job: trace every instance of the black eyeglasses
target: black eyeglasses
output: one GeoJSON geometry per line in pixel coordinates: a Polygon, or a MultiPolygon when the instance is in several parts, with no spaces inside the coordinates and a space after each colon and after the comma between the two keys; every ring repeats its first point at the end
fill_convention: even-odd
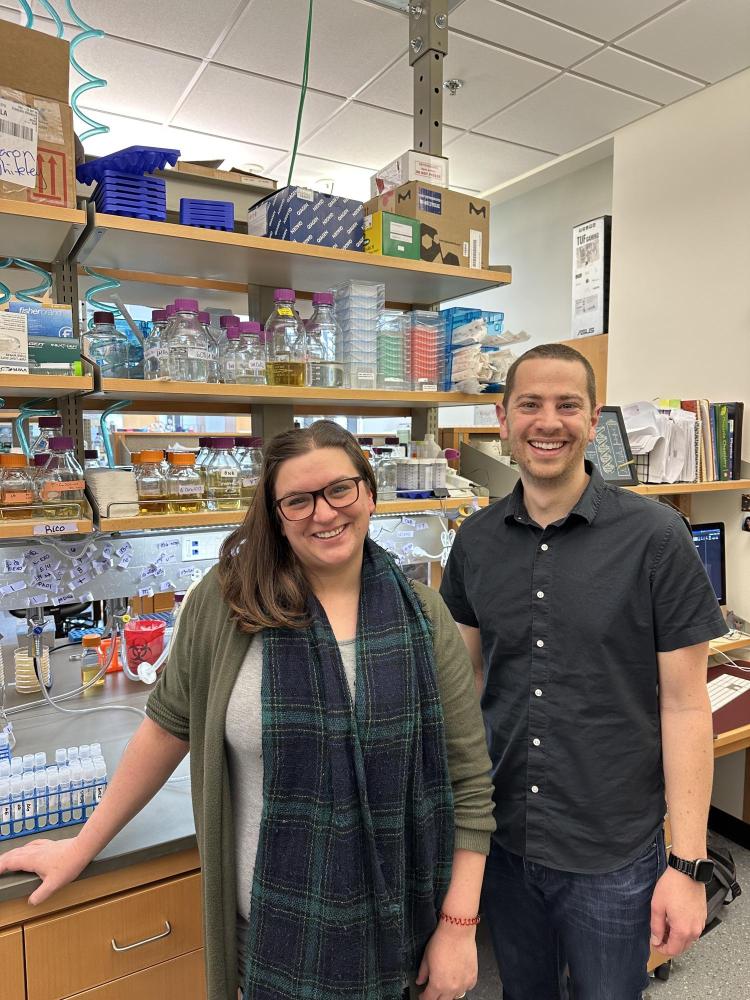
{"type": "Polygon", "coordinates": [[[315,491],[290,494],[275,501],[275,506],[277,506],[286,520],[295,521],[306,519],[314,513],[317,497],[323,497],[332,508],[338,509],[347,507],[355,503],[359,499],[360,483],[364,477],[359,476],[337,480],[321,489],[315,491]]]}

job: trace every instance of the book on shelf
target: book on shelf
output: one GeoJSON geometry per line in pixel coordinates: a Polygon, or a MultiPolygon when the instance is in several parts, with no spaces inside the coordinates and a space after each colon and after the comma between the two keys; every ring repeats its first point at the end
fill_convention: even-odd
{"type": "Polygon", "coordinates": [[[740,401],[713,403],[706,399],[680,400],[680,408],[695,413],[697,422],[697,465],[699,482],[728,481],[741,478],[742,428],[744,413],[744,403],[740,401]]]}

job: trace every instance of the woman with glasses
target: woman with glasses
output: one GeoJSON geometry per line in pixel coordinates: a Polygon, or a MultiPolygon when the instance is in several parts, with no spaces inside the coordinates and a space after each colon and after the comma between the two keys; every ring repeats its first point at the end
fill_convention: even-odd
{"type": "Polygon", "coordinates": [[[74,839],[60,843],[42,841],[10,853],[1,868],[36,870],[44,880],[31,898],[39,902],[75,876],[152,796],[190,749],[193,802],[203,875],[205,954],[209,1000],[398,1000],[410,994],[429,1000],[454,1000],[477,982],[475,935],[482,874],[494,821],[482,720],[468,657],[454,623],[437,592],[406,580],[389,555],[367,536],[376,500],[375,478],[354,437],[334,423],[320,420],[308,428],[279,434],[267,445],[260,482],[244,523],[224,541],[218,565],[186,596],[166,667],[149,699],[146,719],[132,740],[101,804],[74,839]]]}

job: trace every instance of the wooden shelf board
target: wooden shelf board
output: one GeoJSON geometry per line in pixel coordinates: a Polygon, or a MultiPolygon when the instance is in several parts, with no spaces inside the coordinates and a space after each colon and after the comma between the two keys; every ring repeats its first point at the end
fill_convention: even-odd
{"type": "Polygon", "coordinates": [[[73,376],[59,376],[24,374],[0,374],[0,395],[12,398],[52,397],[56,398],[93,390],[93,375],[73,376]]]}
{"type": "Polygon", "coordinates": [[[672,495],[706,493],[736,490],[750,491],[750,479],[699,483],[649,484],[630,487],[625,487],[636,493],[649,496],[660,495],[672,495]]]}
{"type": "Polygon", "coordinates": [[[713,746],[715,759],[745,749],[750,748],[750,725],[746,725],[738,729],[719,734],[714,740],[713,746]]]}
{"type": "Polygon", "coordinates": [[[489,394],[472,395],[455,392],[391,392],[384,390],[355,390],[349,389],[331,390],[303,387],[233,385],[121,379],[106,379],[102,379],[102,392],[95,394],[97,398],[141,400],[188,401],[192,400],[215,401],[218,407],[228,401],[259,405],[283,403],[309,408],[317,404],[330,407],[339,403],[347,407],[360,406],[365,410],[399,406],[412,409],[440,406],[477,405],[496,402],[499,397],[489,394]]]}
{"type": "Polygon", "coordinates": [[[251,236],[101,214],[96,214],[92,227],[79,249],[79,262],[88,266],[149,273],[149,280],[159,282],[165,274],[185,276],[182,281],[189,286],[191,277],[200,275],[200,279],[317,291],[351,279],[386,283],[386,297],[392,301],[427,305],[511,283],[511,269],[469,269],[418,261],[406,260],[251,236]]]}
{"type": "Polygon", "coordinates": [[[75,534],[89,534],[93,532],[93,521],[89,518],[83,519],[69,518],[61,518],[55,522],[35,519],[4,520],[0,519],[0,539],[7,540],[33,538],[37,540],[61,537],[69,537],[75,534]],[[34,528],[51,523],[66,523],[75,524],[75,531],[49,533],[37,533],[34,528]]]}
{"type": "Polygon", "coordinates": [[[12,256],[32,261],[51,262],[64,258],[86,226],[86,213],[75,209],[57,208],[48,205],[34,204],[0,198],[0,256],[12,256]]]}
{"type": "Polygon", "coordinates": [[[447,514],[462,506],[475,504],[481,507],[486,507],[490,501],[488,497],[467,496],[463,497],[452,497],[441,499],[412,500],[407,499],[392,501],[379,501],[376,508],[375,515],[416,513],[423,512],[442,512],[447,514]]]}
{"type": "Polygon", "coordinates": [[[750,648],[750,636],[747,635],[737,639],[727,640],[720,638],[710,641],[709,646],[709,654],[725,653],[745,648],[750,648]]]}

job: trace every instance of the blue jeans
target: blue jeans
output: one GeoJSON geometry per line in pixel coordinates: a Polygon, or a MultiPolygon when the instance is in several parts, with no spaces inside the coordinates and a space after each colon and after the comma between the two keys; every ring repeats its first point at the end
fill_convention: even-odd
{"type": "Polygon", "coordinates": [[[616,871],[594,876],[554,870],[509,853],[493,842],[484,877],[481,909],[488,925],[503,987],[503,1000],[565,1000],[570,996],[566,984],[569,973],[573,1000],[639,1000],[648,982],[646,968],[649,955],[651,897],[657,881],[667,866],[662,832],[635,861],[616,871]]]}

